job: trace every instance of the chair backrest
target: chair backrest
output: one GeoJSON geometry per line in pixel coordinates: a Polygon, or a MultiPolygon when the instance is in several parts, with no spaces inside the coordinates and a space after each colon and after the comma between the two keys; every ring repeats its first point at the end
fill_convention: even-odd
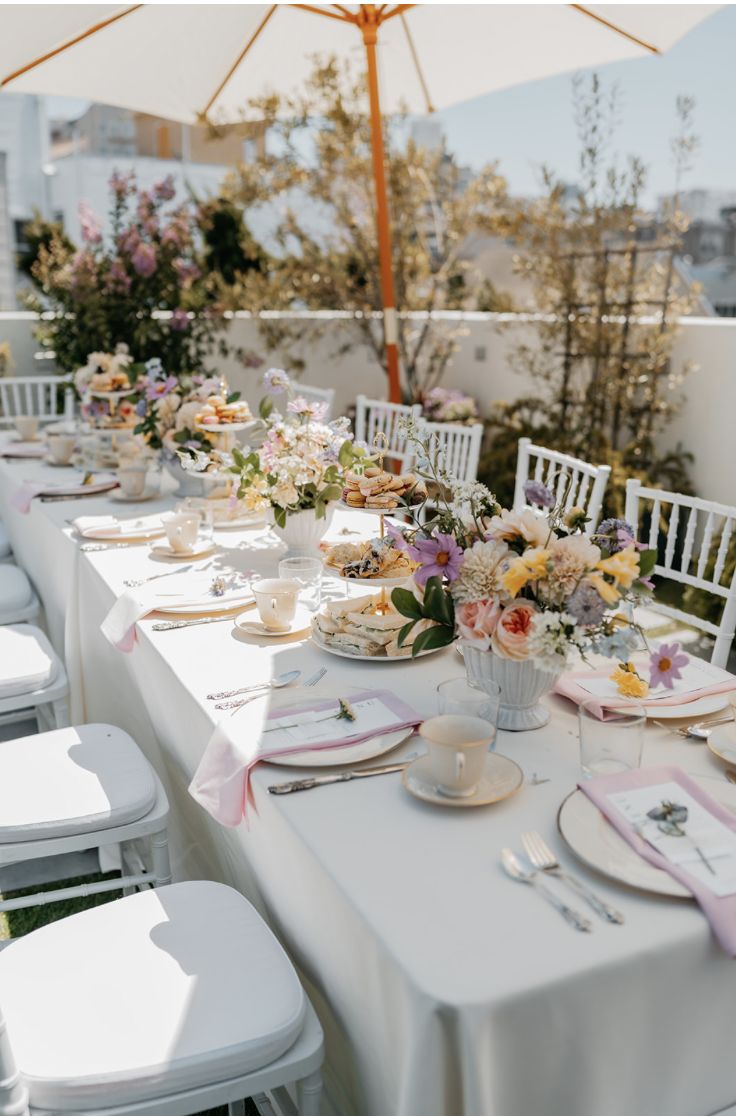
{"type": "Polygon", "coordinates": [[[371,399],[359,394],[356,398],[355,433],[356,441],[362,441],[371,446],[376,435],[383,434],[387,440],[385,451],[386,456],[397,461],[403,469],[410,469],[415,457],[414,447],[407,446],[406,434],[401,428],[401,420],[413,419],[417,424],[421,416],[421,404],[406,405],[371,399]]]}
{"type": "Polygon", "coordinates": [[[325,389],[310,385],[303,384],[299,382],[295,384],[295,393],[310,402],[326,403],[327,408],[324,418],[328,420],[331,416],[334,401],[335,389],[325,389]]]}
{"type": "Polygon", "coordinates": [[[569,485],[564,505],[566,510],[578,506],[584,509],[589,519],[585,529],[585,534],[590,534],[598,527],[603,499],[611,470],[609,465],[596,466],[575,457],[533,444],[530,438],[519,438],[514,501],[514,511],[540,510],[527,502],[524,492],[524,484],[530,479],[541,481],[553,491],[558,501],[562,499],[565,488],[569,485]]]}
{"type": "Polygon", "coordinates": [[[710,661],[721,668],[726,666],[736,626],[736,569],[724,585],[722,579],[736,521],[736,507],[723,505],[695,497],[646,487],[637,478],[627,480],[625,518],[638,531],[642,510],[649,510],[651,516],[648,539],[640,539],[652,549],[657,549],[662,529],[666,534],[662,563],[657,563],[654,568],[654,576],[675,581],[682,585],[701,590],[722,600],[723,608],[718,624],[657,601],[647,602],[647,607],[714,636],[716,640],[710,661]]]}
{"type": "Polygon", "coordinates": [[[421,419],[418,425],[418,432],[431,437],[432,444],[442,453],[441,463],[443,470],[461,482],[476,481],[484,426],[480,423],[468,424],[432,422],[421,419]]]}
{"type": "Polygon", "coordinates": [[[0,377],[0,425],[12,425],[16,416],[34,416],[42,422],[51,422],[60,418],[73,419],[75,406],[74,394],[70,386],[56,376],[31,376],[27,377],[0,377]],[[60,410],[60,399],[64,401],[60,410]]]}

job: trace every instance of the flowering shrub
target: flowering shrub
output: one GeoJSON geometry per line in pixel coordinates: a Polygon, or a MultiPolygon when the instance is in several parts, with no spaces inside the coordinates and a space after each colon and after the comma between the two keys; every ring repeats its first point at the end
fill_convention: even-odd
{"type": "Polygon", "coordinates": [[[85,363],[88,353],[114,350],[119,341],[127,344],[133,360],[140,362],[158,356],[171,375],[200,371],[206,356],[225,344],[216,337],[224,322],[217,303],[217,280],[204,265],[201,228],[197,211],[187,203],[175,204],[174,182],[169,176],[148,191],[139,188],[133,175],[112,174],[111,183],[111,238],[103,238],[99,221],[86,203],[79,204],[83,244],[77,249],[54,226],[47,242],[41,243],[30,273],[42,296],[32,302],[36,309],[56,312],[54,317],[45,319],[38,330],[43,343],[54,349],[58,367],[71,372],[85,363]]]}
{"type": "Polygon", "coordinates": [[[392,601],[409,621],[402,633],[405,639],[415,622],[431,618],[436,625],[416,637],[412,654],[451,642],[457,637],[510,660],[533,659],[542,669],[562,671],[573,647],[583,655],[591,651],[626,659],[640,639],[638,629],[613,611],[649,587],[647,576],[656,561],[655,551],[646,551],[635,541],[632,529],[623,521],[606,521],[592,538],[582,534],[586,515],[577,507],[565,512],[566,490],[558,505],[551,490],[536,480],[527,483],[525,496],[540,512],[500,510],[490,492],[481,484],[459,485],[443,472],[429,441],[410,431],[409,437],[417,447],[421,464],[417,471],[446,493],[434,518],[421,526],[421,510],[415,514],[414,526],[405,531],[392,530],[397,542],[421,566],[413,578],[423,592],[423,598],[403,588],[393,590],[392,601]]]}
{"type": "Polygon", "coordinates": [[[422,404],[424,416],[431,421],[439,422],[472,423],[479,421],[477,404],[474,398],[458,390],[435,387],[425,395],[422,404]]]}
{"type": "Polygon", "coordinates": [[[287,374],[279,369],[269,369],[262,378],[269,394],[261,401],[259,409],[266,433],[259,448],[246,454],[234,449],[231,471],[239,476],[238,499],[256,491],[273,509],[276,524],[283,527],[289,514],[313,508],[318,519],[324,517],[328,503],[341,497],[344,470],[352,464],[359,452],[353,445],[347,417],[329,423],[324,421],[327,409],[325,403],[311,403],[296,393],[287,374]],[[276,409],[273,396],[283,395],[286,402],[285,413],[276,409]]]}

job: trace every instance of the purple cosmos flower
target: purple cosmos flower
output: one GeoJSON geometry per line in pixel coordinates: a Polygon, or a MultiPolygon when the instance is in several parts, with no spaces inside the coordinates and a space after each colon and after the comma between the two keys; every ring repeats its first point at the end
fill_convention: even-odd
{"type": "Polygon", "coordinates": [[[669,644],[661,644],[650,656],[650,684],[652,688],[661,684],[670,691],[674,688],[674,681],[681,679],[681,668],[687,665],[690,656],[682,652],[680,642],[669,644]]]}
{"type": "Polygon", "coordinates": [[[280,394],[288,390],[290,386],[290,380],[288,375],[283,369],[271,368],[264,373],[263,380],[264,385],[269,392],[273,394],[280,394]]]}
{"type": "Polygon", "coordinates": [[[150,401],[162,398],[167,395],[177,387],[178,381],[176,377],[172,376],[168,376],[165,380],[159,380],[149,385],[146,389],[146,399],[150,401]]]}
{"type": "Polygon", "coordinates": [[[645,545],[636,541],[635,530],[626,520],[619,518],[610,518],[601,522],[595,534],[596,540],[612,554],[617,553],[632,545],[639,550],[645,549],[645,545]]]}
{"type": "Polygon", "coordinates": [[[606,610],[605,603],[594,587],[588,584],[582,583],[575,590],[566,603],[565,609],[582,627],[592,627],[600,623],[606,610]]]}
{"type": "Polygon", "coordinates": [[[407,550],[409,546],[406,538],[401,529],[386,520],[385,524],[386,532],[392,540],[393,545],[396,550],[403,551],[407,550]]]}
{"type": "Polygon", "coordinates": [[[417,540],[412,548],[407,551],[421,564],[414,576],[416,583],[423,586],[432,576],[445,577],[451,582],[458,577],[464,558],[464,552],[452,535],[438,533],[431,538],[417,540]]]}
{"type": "Polygon", "coordinates": [[[189,326],[189,315],[184,309],[178,308],[172,312],[169,324],[171,329],[180,332],[185,331],[189,326]]]}
{"type": "Polygon", "coordinates": [[[132,263],[137,274],[144,278],[148,278],[155,272],[157,265],[156,253],[155,248],[151,245],[143,243],[139,243],[132,256],[132,263]]]}
{"type": "Polygon", "coordinates": [[[555,504],[555,497],[551,490],[544,484],[540,481],[534,479],[525,481],[524,488],[524,494],[528,503],[544,508],[553,508],[555,504]]]}

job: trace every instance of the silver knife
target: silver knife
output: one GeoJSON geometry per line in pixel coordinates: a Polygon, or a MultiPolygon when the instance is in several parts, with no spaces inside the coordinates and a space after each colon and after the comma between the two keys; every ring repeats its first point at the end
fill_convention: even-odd
{"type": "Polygon", "coordinates": [[[392,773],[404,770],[416,758],[415,754],[401,761],[396,763],[312,777],[275,784],[268,787],[269,794],[286,794],[311,789],[315,787],[392,773]]]}
{"type": "Polygon", "coordinates": [[[230,614],[195,618],[196,619],[157,622],[152,625],[152,630],[157,631],[166,631],[188,627],[196,625],[220,622],[228,620],[233,622],[235,617],[231,612],[230,614]]]}

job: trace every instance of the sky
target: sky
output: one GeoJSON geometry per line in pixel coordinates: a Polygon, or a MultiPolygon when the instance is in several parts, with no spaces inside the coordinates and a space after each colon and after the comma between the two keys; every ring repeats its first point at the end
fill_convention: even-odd
{"type": "MultiPolygon", "coordinates": [[[[669,141],[675,129],[675,99],[680,94],[692,94],[697,102],[693,121],[701,145],[684,186],[736,190],[736,144],[733,137],[736,112],[736,5],[730,4],[706,19],[664,55],[603,66],[598,70],[605,83],[617,82],[620,90],[621,120],[615,145],[621,155],[638,154],[650,168],[647,202],[672,189],[672,166],[669,141]]],[[[547,162],[565,181],[575,182],[578,147],[572,112],[571,74],[566,74],[491,94],[438,113],[444,124],[448,145],[461,162],[476,167],[497,159],[514,193],[529,194],[539,191],[539,167],[547,162]]]]}
{"type": "MultiPolygon", "coordinates": [[[[701,144],[684,188],[736,189],[736,146],[733,136],[736,101],[736,3],[714,13],[664,55],[599,67],[604,83],[617,83],[620,90],[620,123],[614,144],[619,155],[639,155],[650,169],[644,201],[651,205],[659,194],[671,192],[673,173],[669,142],[675,128],[675,98],[682,93],[696,98],[695,129],[701,144]]],[[[547,163],[564,181],[575,182],[578,147],[572,112],[571,74],[566,74],[483,96],[439,113],[450,148],[462,163],[477,167],[496,160],[513,193],[525,195],[539,192],[540,167],[547,163]]],[[[50,115],[79,115],[86,103],[49,97],[50,115]]]]}

